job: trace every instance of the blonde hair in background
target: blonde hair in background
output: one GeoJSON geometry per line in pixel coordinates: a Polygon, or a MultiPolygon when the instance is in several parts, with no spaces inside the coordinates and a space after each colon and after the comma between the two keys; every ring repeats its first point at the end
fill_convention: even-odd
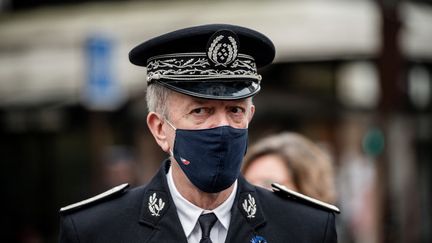
{"type": "Polygon", "coordinates": [[[287,168],[292,176],[295,184],[299,192],[308,196],[330,203],[335,203],[336,199],[336,194],[334,180],[333,164],[328,155],[319,147],[314,143],[305,137],[299,134],[290,132],[285,132],[280,134],[270,136],[260,140],[249,149],[245,157],[242,172],[245,173],[250,165],[258,158],[265,155],[274,154],[280,156],[284,161],[287,168]]]}

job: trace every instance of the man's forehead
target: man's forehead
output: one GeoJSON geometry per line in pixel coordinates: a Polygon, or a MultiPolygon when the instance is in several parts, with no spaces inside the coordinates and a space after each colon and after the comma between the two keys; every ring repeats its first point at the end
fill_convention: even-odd
{"type": "Polygon", "coordinates": [[[250,97],[241,99],[231,100],[227,100],[207,99],[195,97],[194,97],[186,95],[176,92],[172,92],[173,95],[170,96],[172,102],[173,100],[175,106],[176,105],[181,105],[179,104],[187,105],[191,105],[196,104],[200,105],[211,104],[219,104],[223,103],[228,104],[241,104],[248,103],[248,101],[252,99],[250,97]]]}

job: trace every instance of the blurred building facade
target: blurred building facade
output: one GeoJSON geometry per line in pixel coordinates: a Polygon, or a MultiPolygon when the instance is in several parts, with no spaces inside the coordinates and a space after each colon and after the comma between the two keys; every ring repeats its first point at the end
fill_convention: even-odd
{"type": "Polygon", "coordinates": [[[38,239],[42,242],[56,242],[58,207],[86,198],[105,189],[103,167],[105,151],[115,145],[133,148],[136,162],[135,184],[145,184],[159,166],[160,161],[166,157],[155,144],[145,125],[145,74],[143,70],[130,64],[127,57],[129,50],[144,39],[182,27],[208,23],[231,23],[253,28],[265,33],[274,41],[277,51],[275,64],[263,70],[262,92],[254,99],[258,112],[250,126],[250,142],[269,134],[287,130],[297,131],[315,140],[332,153],[335,163],[340,207],[339,228],[340,242],[432,242],[431,184],[432,106],[431,102],[432,84],[432,6],[426,1],[225,1],[202,2],[186,1],[130,1],[120,2],[78,1],[52,1],[40,1],[35,8],[29,8],[30,1],[1,1],[0,32],[0,154],[3,162],[2,177],[4,183],[3,194],[8,199],[6,205],[10,210],[3,219],[6,226],[0,237],[7,242],[24,242],[30,239],[38,239]],[[107,89],[113,89],[119,95],[118,102],[96,107],[89,98],[114,96],[107,89]],[[89,40],[96,40],[106,46],[89,49],[89,40]],[[105,61],[101,70],[93,66],[98,58],[105,61]]]}

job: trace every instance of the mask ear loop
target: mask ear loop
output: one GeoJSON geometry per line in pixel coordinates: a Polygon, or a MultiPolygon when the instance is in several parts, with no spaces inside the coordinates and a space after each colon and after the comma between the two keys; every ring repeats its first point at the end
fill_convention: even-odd
{"type": "Polygon", "coordinates": [[[174,132],[175,131],[178,129],[166,118],[164,118],[164,120],[172,129],[173,127],[174,132]]]}
{"type": "MultiPolygon", "coordinates": [[[[178,129],[166,118],[164,118],[164,121],[175,131],[178,129]]],[[[174,158],[174,154],[172,148],[170,148],[169,151],[169,155],[174,158]]]]}

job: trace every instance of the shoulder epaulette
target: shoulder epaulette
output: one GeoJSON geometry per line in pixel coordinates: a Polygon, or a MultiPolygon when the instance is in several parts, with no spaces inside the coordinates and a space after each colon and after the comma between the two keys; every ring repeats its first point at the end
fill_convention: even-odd
{"type": "Polygon", "coordinates": [[[289,189],[282,185],[277,183],[272,183],[273,190],[275,193],[279,193],[282,194],[287,197],[306,202],[313,204],[325,209],[332,211],[336,213],[340,213],[340,209],[335,206],[321,201],[307,196],[289,189]]]}
{"type": "Polygon", "coordinates": [[[83,207],[94,203],[113,196],[123,192],[130,185],[127,183],[125,183],[110,189],[109,190],[95,196],[79,202],[63,207],[60,209],[60,213],[63,213],[78,209],[83,207]]]}

